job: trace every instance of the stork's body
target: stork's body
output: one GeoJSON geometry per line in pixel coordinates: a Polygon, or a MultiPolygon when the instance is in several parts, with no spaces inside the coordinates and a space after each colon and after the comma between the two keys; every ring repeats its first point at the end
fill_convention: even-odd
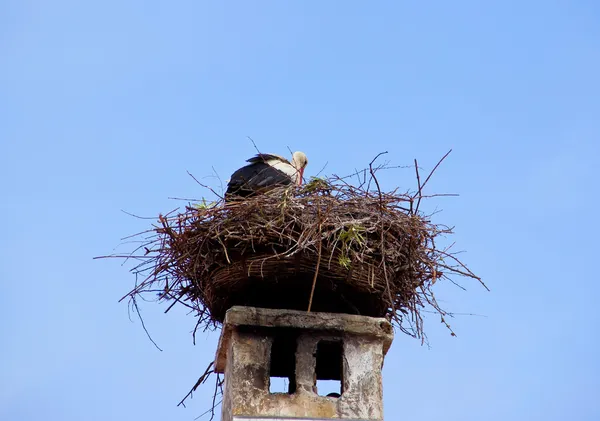
{"type": "Polygon", "coordinates": [[[272,154],[259,154],[247,160],[249,164],[239,169],[233,173],[230,179],[226,193],[226,198],[231,198],[232,196],[247,197],[270,189],[277,186],[283,186],[295,184],[300,185],[302,184],[303,171],[307,164],[307,159],[305,154],[301,152],[294,152],[291,162],[281,156],[272,154]]]}

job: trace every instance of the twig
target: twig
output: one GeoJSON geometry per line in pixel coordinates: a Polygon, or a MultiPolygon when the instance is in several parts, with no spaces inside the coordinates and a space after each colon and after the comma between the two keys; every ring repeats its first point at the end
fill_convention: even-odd
{"type": "Polygon", "coordinates": [[[224,187],[223,182],[221,178],[216,170],[214,166],[211,166],[212,169],[219,182],[221,190],[222,193],[224,191],[224,187]]]}
{"type": "MultiPolygon", "coordinates": [[[[379,169],[383,168],[384,167],[380,167],[374,170],[372,165],[380,156],[388,153],[388,151],[378,153],[369,164],[369,169],[372,177],[371,179],[375,181],[377,185],[378,191],[381,200],[381,190],[377,179],[375,176],[375,172],[379,169]]],[[[369,191],[370,187],[370,180],[366,190],[369,191]]]]}
{"type": "Polygon", "coordinates": [[[212,373],[214,373],[213,364],[214,366],[214,361],[212,361],[208,366],[205,371],[200,377],[192,388],[186,395],[179,403],[177,406],[184,406],[185,408],[185,400],[193,394],[199,386],[205,382],[212,373]]]}
{"type": "MultiPolygon", "coordinates": [[[[422,189],[419,171],[418,166],[417,159],[414,159],[415,169],[418,187],[418,189],[417,194],[419,198],[421,197],[421,193],[422,189]]],[[[412,201],[411,199],[410,205],[411,215],[413,212],[413,207],[414,197],[412,201]]]]}
{"type": "Polygon", "coordinates": [[[259,155],[263,155],[262,154],[258,148],[254,140],[249,136],[246,137],[250,140],[251,140],[252,143],[255,149],[259,155]]]}
{"type": "Polygon", "coordinates": [[[221,199],[223,199],[223,196],[222,196],[209,186],[206,185],[200,182],[188,171],[187,170],[188,175],[192,177],[196,182],[198,184],[203,187],[208,189],[209,190],[216,196],[221,199]]]}
{"type": "MultiPolygon", "coordinates": [[[[312,285],[307,312],[311,312],[312,303],[315,289],[318,275],[319,271],[322,253],[322,226],[319,222],[318,238],[318,254],[315,272],[312,285]]],[[[318,216],[319,221],[321,220],[320,209],[321,208],[317,208],[318,216]]]]}
{"type": "Polygon", "coordinates": [[[328,164],[328,161],[326,161],[326,162],[323,166],[317,173],[315,176],[315,177],[319,177],[320,174],[324,171],[328,164]]]}
{"type": "Polygon", "coordinates": [[[171,200],[177,200],[191,202],[200,202],[200,200],[195,198],[191,198],[173,197],[169,196],[168,199],[171,200]]]}
{"type": "Polygon", "coordinates": [[[155,217],[143,217],[136,215],[132,213],[130,213],[122,209],[121,208],[121,212],[122,212],[128,215],[138,219],[147,220],[154,220],[157,218],[155,217]]]}
{"type": "Polygon", "coordinates": [[[135,297],[132,297],[132,299],[133,305],[137,313],[143,328],[146,334],[149,339],[158,350],[162,352],[163,351],[156,343],[152,338],[147,329],[136,301],[135,297]]]}
{"type": "MultiPolygon", "coordinates": [[[[198,416],[199,417],[194,418],[194,420],[198,420],[199,419],[205,415],[206,415],[210,412],[211,412],[212,410],[214,415],[214,411],[215,405],[214,405],[209,409],[207,410],[203,413],[198,416]]],[[[223,399],[220,400],[220,401],[216,403],[216,406],[220,405],[222,403],[223,399]]]]}
{"type": "Polygon", "coordinates": [[[211,417],[209,421],[211,421],[214,419],[215,413],[215,407],[216,407],[215,403],[218,389],[219,385],[219,375],[218,373],[216,378],[215,385],[215,389],[213,395],[211,413],[211,417]]]}
{"type": "Polygon", "coordinates": [[[438,162],[429,174],[422,185],[420,186],[419,191],[419,197],[417,203],[415,212],[418,212],[419,207],[421,200],[421,193],[427,183],[433,174],[439,166],[452,151],[452,149],[450,149],[438,162]]]}
{"type": "MultiPolygon", "coordinates": [[[[387,273],[386,260],[385,248],[384,233],[385,231],[383,223],[383,218],[381,218],[381,224],[380,235],[381,239],[380,244],[380,249],[384,276],[386,284],[386,288],[388,295],[390,306],[392,310],[392,317],[395,318],[397,317],[393,299],[390,285],[387,273]]],[[[380,209],[383,215],[383,205],[382,194],[380,186],[378,180],[372,167],[372,165],[378,157],[382,155],[387,153],[387,151],[378,154],[374,159],[370,162],[369,167],[372,179],[375,181],[377,188],[379,197],[380,205],[380,209]]]]}

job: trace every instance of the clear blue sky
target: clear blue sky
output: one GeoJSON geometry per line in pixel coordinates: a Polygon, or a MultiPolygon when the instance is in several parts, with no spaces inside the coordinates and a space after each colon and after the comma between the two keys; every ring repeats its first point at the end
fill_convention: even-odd
{"type": "MultiPolygon", "coordinates": [[[[0,238],[0,420],[191,420],[210,406],[211,386],[203,387],[184,410],[175,406],[214,355],[217,333],[204,334],[193,347],[190,334],[194,321],[181,310],[166,315],[153,303],[141,307],[148,327],[164,352],[155,350],[137,321],[129,322],[126,304],[116,303],[135,281],[119,261],[94,261],[91,257],[111,252],[121,237],[147,228],[150,222],[132,219],[120,209],[150,217],[183,204],[168,197],[200,197],[204,194],[185,172],[204,178],[214,169],[225,179],[255,151],[245,136],[252,136],[264,151],[287,154],[287,148],[304,150],[311,160],[306,175],[314,174],[328,161],[326,173],[345,174],[385,149],[392,164],[409,165],[415,157],[428,170],[450,147],[454,150],[430,185],[430,192],[455,192],[461,196],[428,202],[443,209],[435,221],[456,225],[457,248],[468,251],[462,258],[491,286],[490,294],[471,282],[466,293],[440,284],[438,295],[452,311],[482,314],[486,317],[459,317],[451,321],[458,337],[453,339],[435,317],[427,321],[431,349],[398,334],[384,365],[384,384],[386,420],[600,420],[600,354],[597,263],[598,169],[600,126],[600,3],[592,1],[376,1],[263,1],[202,2],[5,0],[0,3],[0,211],[3,229],[0,238]]],[[[414,187],[410,170],[384,175],[384,186],[414,187]]]]}

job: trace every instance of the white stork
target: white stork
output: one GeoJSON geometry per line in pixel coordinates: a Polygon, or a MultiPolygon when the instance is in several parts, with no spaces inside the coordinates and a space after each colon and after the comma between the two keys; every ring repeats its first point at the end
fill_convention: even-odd
{"type": "Polygon", "coordinates": [[[265,191],[276,186],[281,186],[294,184],[301,185],[303,177],[304,170],[308,163],[306,155],[303,152],[297,151],[293,153],[291,162],[281,156],[273,154],[258,154],[246,161],[250,163],[234,172],[230,179],[226,193],[226,198],[233,196],[231,195],[245,197],[250,196],[258,192],[265,191]]]}

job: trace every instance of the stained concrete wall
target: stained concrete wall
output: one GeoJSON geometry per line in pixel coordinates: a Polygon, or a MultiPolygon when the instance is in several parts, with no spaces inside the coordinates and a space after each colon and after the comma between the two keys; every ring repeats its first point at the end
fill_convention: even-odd
{"type": "Polygon", "coordinates": [[[386,319],[352,315],[264,309],[245,307],[233,307],[227,313],[217,353],[216,362],[217,371],[225,373],[225,385],[222,409],[222,421],[242,420],[246,417],[263,417],[267,419],[305,419],[383,420],[383,396],[381,371],[385,354],[389,348],[393,338],[392,327],[386,319]],[[296,390],[292,393],[269,393],[271,347],[274,340],[283,329],[296,332],[295,371],[296,390]],[[340,398],[319,396],[316,389],[316,352],[318,343],[323,340],[338,341],[343,344],[342,393],[340,398]]]}

